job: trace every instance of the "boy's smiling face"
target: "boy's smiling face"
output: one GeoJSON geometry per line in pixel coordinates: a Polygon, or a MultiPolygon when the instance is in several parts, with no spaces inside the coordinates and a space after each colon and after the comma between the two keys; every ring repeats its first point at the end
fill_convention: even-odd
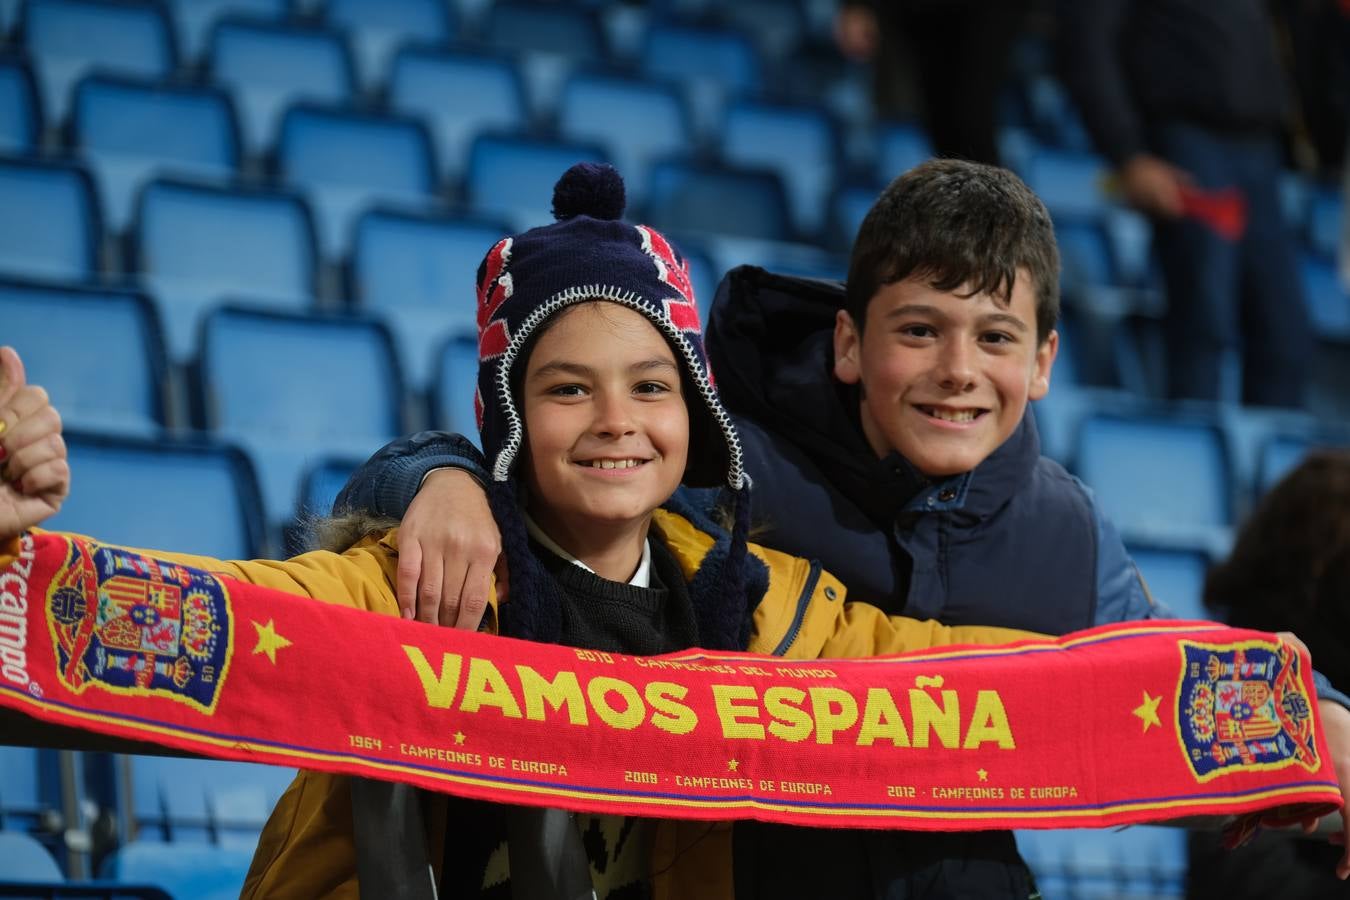
{"type": "Polygon", "coordinates": [[[680,369],[669,344],[646,317],[624,306],[606,302],[590,302],[564,310],[538,339],[529,357],[521,387],[527,449],[525,462],[531,513],[544,532],[571,551],[617,528],[644,526],[654,509],[673,495],[685,472],[689,441],[689,417],[682,391],[680,369]]]}
{"type": "Polygon", "coordinates": [[[963,296],[964,291],[937,291],[923,278],[913,277],[881,287],[867,306],[865,327],[861,336],[847,312],[838,312],[834,341],[836,378],[862,387],[861,422],[867,440],[880,459],[895,450],[928,477],[944,477],[970,471],[1007,440],[1022,419],[1028,401],[1045,396],[1059,340],[1055,331],[1038,343],[1034,288],[1026,271],[1019,269],[1008,303],[988,293],[963,296]]]}

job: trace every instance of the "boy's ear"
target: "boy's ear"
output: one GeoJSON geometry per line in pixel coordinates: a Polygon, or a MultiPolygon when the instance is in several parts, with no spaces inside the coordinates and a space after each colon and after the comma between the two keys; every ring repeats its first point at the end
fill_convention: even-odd
{"type": "Polygon", "coordinates": [[[1057,331],[1053,330],[1038,347],[1036,351],[1033,370],[1028,392],[1028,400],[1041,400],[1048,392],[1050,385],[1052,367],[1058,352],[1059,336],[1057,331]]]}
{"type": "Polygon", "coordinates": [[[858,383],[861,377],[860,353],[861,349],[861,336],[851,315],[845,310],[837,310],[833,340],[835,377],[843,383],[852,384],[858,383]]]}

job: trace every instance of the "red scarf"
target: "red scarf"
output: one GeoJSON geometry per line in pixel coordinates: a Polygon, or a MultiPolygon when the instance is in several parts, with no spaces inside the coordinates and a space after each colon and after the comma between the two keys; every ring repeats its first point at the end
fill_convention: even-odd
{"type": "Polygon", "coordinates": [[[695,650],[656,658],[611,655],[440,628],[301,598],[59,534],[25,535],[20,556],[0,573],[0,705],[44,721],[221,758],[377,777],[473,798],[595,812],[700,819],[754,818],[792,824],[939,830],[1117,825],[1196,815],[1256,815],[1282,820],[1339,807],[1340,796],[1321,732],[1307,657],[1268,634],[1194,622],[1136,622],[1007,646],[944,648],[885,658],[807,661],[695,650]]]}

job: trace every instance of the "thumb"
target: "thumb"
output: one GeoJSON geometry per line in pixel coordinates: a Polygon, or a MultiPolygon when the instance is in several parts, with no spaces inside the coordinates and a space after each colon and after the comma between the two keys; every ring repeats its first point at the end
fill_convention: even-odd
{"type": "Polygon", "coordinates": [[[26,377],[23,363],[17,352],[12,347],[4,346],[0,349],[0,407],[4,406],[26,383],[26,377]]]}

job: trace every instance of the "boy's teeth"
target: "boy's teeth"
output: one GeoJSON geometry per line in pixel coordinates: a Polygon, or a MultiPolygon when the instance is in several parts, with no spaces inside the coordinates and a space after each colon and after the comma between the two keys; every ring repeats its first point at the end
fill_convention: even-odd
{"type": "Polygon", "coordinates": [[[969,410],[951,411],[930,407],[928,410],[933,417],[948,421],[957,422],[968,422],[973,420],[977,414],[975,410],[969,410]]]}
{"type": "Polygon", "coordinates": [[[606,459],[604,460],[593,460],[590,465],[595,468],[613,469],[616,468],[628,468],[635,467],[640,464],[638,460],[633,459],[615,460],[606,459]]]}

